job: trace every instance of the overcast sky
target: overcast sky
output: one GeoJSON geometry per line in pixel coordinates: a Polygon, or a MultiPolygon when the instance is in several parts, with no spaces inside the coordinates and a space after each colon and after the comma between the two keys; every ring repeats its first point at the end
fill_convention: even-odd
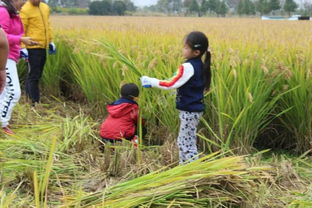
{"type": "Polygon", "coordinates": [[[135,5],[140,7],[143,6],[148,6],[154,4],[158,3],[157,2],[157,0],[132,0],[132,1],[135,5]]]}

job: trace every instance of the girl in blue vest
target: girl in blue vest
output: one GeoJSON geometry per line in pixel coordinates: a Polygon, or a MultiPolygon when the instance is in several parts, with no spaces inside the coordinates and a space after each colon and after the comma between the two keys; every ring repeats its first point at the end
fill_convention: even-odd
{"type": "Polygon", "coordinates": [[[179,110],[180,126],[177,142],[179,149],[179,156],[180,164],[184,164],[192,161],[198,159],[197,142],[196,134],[197,126],[204,110],[204,91],[209,89],[211,81],[211,71],[210,67],[211,63],[211,54],[209,50],[209,44],[208,39],[204,33],[195,31],[188,34],[185,39],[182,54],[186,61],[180,66],[175,76],[166,81],[144,76],[141,77],[142,86],[146,88],[155,87],[162,89],[177,89],[176,104],[176,108],[179,110]],[[202,57],[205,56],[204,62],[202,62],[202,57]]]}

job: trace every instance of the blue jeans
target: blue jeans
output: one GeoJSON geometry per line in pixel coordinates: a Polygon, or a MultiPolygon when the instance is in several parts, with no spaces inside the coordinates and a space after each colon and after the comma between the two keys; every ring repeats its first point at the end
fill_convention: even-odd
{"type": "Polygon", "coordinates": [[[40,102],[40,98],[39,81],[42,75],[44,67],[46,60],[46,49],[41,49],[37,48],[39,49],[27,49],[29,54],[28,72],[26,80],[26,87],[25,85],[26,91],[26,95],[31,99],[33,103],[40,102]]]}

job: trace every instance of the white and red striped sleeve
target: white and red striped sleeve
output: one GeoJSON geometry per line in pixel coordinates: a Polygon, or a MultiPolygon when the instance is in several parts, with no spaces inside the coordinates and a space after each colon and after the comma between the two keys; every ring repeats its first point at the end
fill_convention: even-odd
{"type": "Polygon", "coordinates": [[[176,74],[171,78],[167,80],[157,80],[154,82],[153,82],[152,86],[155,87],[163,89],[175,89],[180,87],[186,83],[194,74],[194,70],[193,66],[189,63],[183,63],[179,68],[176,74]]]}

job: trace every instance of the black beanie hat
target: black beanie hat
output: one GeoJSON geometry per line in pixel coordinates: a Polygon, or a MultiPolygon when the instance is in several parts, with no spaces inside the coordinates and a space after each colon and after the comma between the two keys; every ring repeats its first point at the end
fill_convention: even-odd
{"type": "Polygon", "coordinates": [[[128,84],[124,84],[121,88],[121,96],[124,98],[133,99],[134,97],[138,97],[139,95],[139,89],[137,85],[133,83],[126,83],[128,84]]]}

